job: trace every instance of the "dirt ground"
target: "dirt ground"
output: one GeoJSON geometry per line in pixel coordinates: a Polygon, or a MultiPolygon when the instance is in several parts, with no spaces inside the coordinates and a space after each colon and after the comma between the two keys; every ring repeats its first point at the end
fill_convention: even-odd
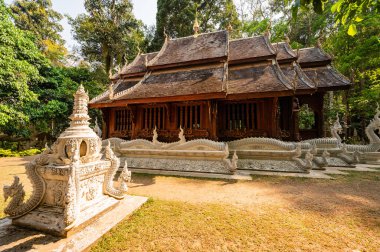
{"type": "MultiPolygon", "coordinates": [[[[327,241],[334,245],[334,237],[330,237],[329,232],[336,232],[340,234],[341,243],[361,244],[364,237],[370,237],[363,247],[370,246],[375,246],[380,243],[380,172],[350,172],[350,175],[336,175],[335,180],[258,176],[254,176],[252,181],[219,180],[209,179],[187,178],[138,174],[132,174],[132,181],[129,185],[129,194],[153,197],[153,199],[174,202],[187,202],[193,205],[218,204],[222,207],[227,208],[231,207],[263,216],[269,215],[281,220],[278,214],[286,216],[282,220],[296,222],[297,217],[302,219],[303,225],[292,231],[296,235],[306,231],[301,229],[310,225],[316,232],[323,232],[327,241]],[[317,231],[321,224],[323,231],[317,231]],[[341,229],[348,230],[343,232],[341,229]]],[[[27,191],[32,189],[26,178],[23,165],[32,158],[0,158],[0,186],[11,183],[13,175],[19,175],[27,191]]],[[[332,250],[339,251],[347,246],[341,245],[332,250]]],[[[266,223],[270,234],[271,222],[269,218],[266,223]]],[[[5,206],[1,196],[0,201],[0,210],[5,206]]],[[[285,230],[277,233],[282,235],[286,234],[285,230]]],[[[150,233],[149,229],[141,238],[150,233]]]]}
{"type": "MultiPolygon", "coordinates": [[[[252,181],[220,180],[187,178],[133,174],[132,181],[129,185],[129,194],[147,196],[164,200],[172,200],[193,203],[224,203],[244,207],[253,207],[263,205],[270,205],[280,207],[298,208],[323,214],[336,215],[350,212],[365,216],[370,215],[376,219],[375,225],[380,226],[380,172],[375,175],[370,173],[357,173],[347,176],[340,176],[335,180],[311,179],[280,177],[254,176],[252,181]]],[[[34,157],[24,157],[22,158],[0,158],[0,185],[11,184],[13,179],[13,175],[19,175],[27,191],[31,191],[31,187],[24,171],[24,165],[34,157]]]]}
{"type": "Polygon", "coordinates": [[[147,196],[164,200],[169,200],[182,201],[192,203],[224,203],[233,205],[238,207],[259,209],[259,206],[265,205],[283,208],[293,208],[316,212],[325,215],[335,216],[345,213],[354,213],[362,217],[365,223],[367,215],[369,215],[377,220],[372,224],[380,227],[380,173],[372,174],[356,174],[347,177],[343,176],[336,180],[313,179],[309,179],[282,177],[275,177],[257,176],[253,177],[253,181],[216,180],[184,178],[134,174],[129,189],[130,194],[147,196]],[[367,175],[371,179],[366,179],[367,175]],[[376,176],[375,180],[372,176],[376,176]]]}

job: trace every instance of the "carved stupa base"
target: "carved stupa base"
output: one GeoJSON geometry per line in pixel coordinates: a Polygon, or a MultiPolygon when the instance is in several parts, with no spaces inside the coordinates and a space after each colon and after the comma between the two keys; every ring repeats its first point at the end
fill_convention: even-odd
{"type": "Polygon", "coordinates": [[[44,197],[38,207],[27,214],[12,220],[14,225],[31,228],[51,234],[65,237],[87,223],[93,218],[114,207],[119,201],[103,193],[103,186],[105,178],[105,174],[110,166],[110,161],[99,161],[86,164],[78,165],[75,173],[78,179],[77,185],[69,183],[70,169],[70,165],[62,166],[54,166],[50,165],[37,167],[37,171],[43,180],[46,186],[44,197]],[[65,224],[65,211],[68,212],[69,206],[67,204],[68,195],[72,194],[74,189],[74,194],[70,196],[77,198],[75,209],[78,213],[75,217],[75,222],[69,225],[65,224]]]}
{"type": "Polygon", "coordinates": [[[146,197],[126,195],[124,199],[119,201],[115,206],[108,209],[102,214],[98,215],[81,225],[70,231],[67,238],[57,237],[55,235],[43,234],[32,229],[19,227],[11,224],[11,219],[5,218],[0,220],[0,251],[23,251],[27,249],[29,251],[53,251],[57,252],[80,251],[88,251],[91,245],[92,245],[112,228],[120,222],[123,221],[129,221],[125,218],[130,215],[139,208],[147,201],[146,197]]]}
{"type": "Polygon", "coordinates": [[[64,222],[63,213],[63,209],[58,207],[45,206],[41,206],[27,214],[19,218],[12,220],[12,224],[18,226],[22,227],[29,228],[47,233],[55,236],[68,237],[76,233],[96,220],[106,213],[110,211],[117,206],[120,201],[111,197],[107,196],[103,196],[102,199],[91,207],[86,209],[81,212],[75,224],[77,225],[73,228],[65,231],[66,226],[64,222]]]}
{"type": "Polygon", "coordinates": [[[31,162],[26,165],[26,173],[33,186],[33,192],[29,199],[25,200],[25,192],[20,180],[16,175],[12,185],[3,187],[5,201],[11,198],[4,211],[13,220],[13,224],[59,236],[66,236],[81,229],[89,223],[114,207],[124,198],[128,188],[126,183],[130,180],[131,173],[128,171],[126,163],[119,179],[119,186],[115,188],[113,179],[120,166],[120,161],[114,154],[109,144],[104,149],[104,153],[101,152],[101,140],[89,126],[89,120],[87,104],[89,97],[81,85],[74,96],[74,105],[70,125],[58,138],[51,148],[47,147],[45,151],[31,162]]]}

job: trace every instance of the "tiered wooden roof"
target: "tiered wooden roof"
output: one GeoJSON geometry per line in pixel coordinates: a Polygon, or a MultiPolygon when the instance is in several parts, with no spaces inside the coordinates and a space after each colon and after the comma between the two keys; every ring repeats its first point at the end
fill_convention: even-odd
{"type": "Polygon", "coordinates": [[[351,86],[351,82],[347,78],[341,74],[334,68],[330,64],[332,60],[331,56],[325,52],[318,46],[316,47],[304,48],[299,50],[299,56],[298,61],[302,68],[304,72],[316,85],[318,91],[327,91],[343,89],[347,89],[351,86]]]}
{"type": "Polygon", "coordinates": [[[153,58],[157,56],[158,52],[152,52],[154,53],[140,54],[136,56],[136,57],[131,64],[126,64],[123,68],[120,74],[121,78],[137,76],[142,76],[146,74],[148,62],[150,62],[153,58]]]}
{"type": "Polygon", "coordinates": [[[112,78],[112,84],[108,90],[90,102],[92,107],[100,107],[117,106],[134,103],[142,103],[213,99],[246,99],[258,97],[264,97],[285,96],[297,94],[309,94],[319,90],[329,90],[346,88],[350,85],[349,81],[330,66],[331,57],[318,47],[301,49],[296,53],[287,42],[271,44],[267,36],[258,36],[229,41],[227,31],[212,32],[176,39],[166,39],[165,43],[159,52],[138,55],[133,62],[123,67],[120,73],[112,78]]]}
{"type": "Polygon", "coordinates": [[[301,68],[297,62],[297,53],[295,53],[287,42],[281,42],[279,43],[271,44],[276,48],[277,54],[277,60],[283,73],[291,82],[296,94],[308,94],[312,93],[316,91],[316,87],[314,82],[308,78],[301,68]]]}
{"type": "Polygon", "coordinates": [[[229,44],[229,50],[228,61],[229,65],[239,64],[247,62],[249,63],[254,62],[258,62],[263,61],[268,59],[272,59],[276,58],[276,53],[275,49],[271,45],[267,36],[254,36],[254,37],[232,40],[229,44]]]}
{"type": "Polygon", "coordinates": [[[208,33],[204,33],[197,36],[192,36],[175,39],[167,39],[159,53],[153,60],[148,63],[148,68],[152,70],[174,68],[185,66],[190,66],[208,63],[225,62],[228,54],[228,33],[225,31],[217,31],[219,32],[208,33]]]}
{"type": "Polygon", "coordinates": [[[269,42],[268,36],[256,36],[254,37],[246,38],[230,41],[229,45],[230,49],[229,54],[229,72],[227,90],[227,98],[242,98],[265,97],[291,95],[294,91],[289,80],[285,77],[276,61],[276,51],[269,42]]]}

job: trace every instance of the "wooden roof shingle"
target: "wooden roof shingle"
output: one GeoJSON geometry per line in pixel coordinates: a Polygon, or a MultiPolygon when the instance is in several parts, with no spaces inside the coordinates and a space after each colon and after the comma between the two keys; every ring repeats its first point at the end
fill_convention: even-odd
{"type": "Polygon", "coordinates": [[[220,31],[216,32],[199,34],[198,37],[192,36],[174,39],[167,39],[161,50],[155,58],[148,63],[148,69],[152,70],[157,69],[169,68],[173,67],[186,66],[204,63],[217,62],[225,61],[227,59],[228,49],[228,35],[227,31],[220,31]]]}
{"type": "Polygon", "coordinates": [[[303,70],[308,77],[315,82],[318,89],[319,90],[327,90],[346,89],[350,87],[352,83],[344,76],[331,66],[327,64],[327,66],[303,69],[303,70]]]}
{"type": "Polygon", "coordinates": [[[156,55],[157,57],[158,52],[152,52],[154,53],[140,54],[136,56],[136,57],[131,63],[124,66],[120,74],[123,77],[137,76],[141,76],[145,74],[147,70],[147,66],[148,62],[152,60],[156,55]]]}
{"type": "Polygon", "coordinates": [[[277,53],[277,54],[276,58],[279,64],[287,62],[292,62],[296,60],[297,60],[297,55],[287,42],[281,42],[277,43],[273,43],[272,46],[276,49],[277,53]]]}
{"type": "Polygon", "coordinates": [[[230,67],[229,71],[228,82],[227,94],[230,95],[249,94],[261,96],[265,93],[269,94],[278,93],[285,93],[289,94],[295,92],[290,82],[284,75],[275,60],[271,62],[235,67],[230,67]]]}
{"type": "Polygon", "coordinates": [[[314,82],[306,75],[298,64],[294,61],[291,63],[286,63],[280,64],[280,67],[283,73],[288,79],[296,90],[296,94],[312,93],[316,91],[316,87],[314,82]]]}
{"type": "Polygon", "coordinates": [[[116,98],[115,100],[150,100],[153,98],[161,98],[165,97],[170,101],[170,97],[193,96],[195,100],[197,95],[214,94],[219,94],[218,97],[225,94],[225,81],[226,69],[223,63],[205,68],[199,68],[183,69],[175,71],[154,72],[146,75],[145,78],[123,95],[116,98]]]}
{"type": "Polygon", "coordinates": [[[256,62],[265,60],[275,58],[276,53],[274,49],[269,41],[268,37],[264,35],[260,36],[256,36],[252,37],[233,40],[229,42],[229,51],[228,60],[229,64],[233,64],[251,62],[256,62]]]}
{"type": "Polygon", "coordinates": [[[331,63],[332,59],[329,55],[320,48],[318,47],[311,47],[309,48],[305,48],[299,49],[299,53],[298,62],[301,66],[302,67],[321,66],[326,65],[331,63]]]}

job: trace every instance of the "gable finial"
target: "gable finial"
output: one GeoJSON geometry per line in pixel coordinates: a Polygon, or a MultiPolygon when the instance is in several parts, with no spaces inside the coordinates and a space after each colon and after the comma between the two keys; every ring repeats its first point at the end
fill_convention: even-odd
{"type": "Polygon", "coordinates": [[[199,28],[200,28],[198,20],[198,11],[196,8],[195,18],[193,26],[194,36],[195,38],[198,37],[199,33],[199,28]]]}
{"type": "Polygon", "coordinates": [[[289,44],[290,44],[291,40],[290,42],[290,39],[286,33],[284,35],[285,42],[289,44]]]}
{"type": "Polygon", "coordinates": [[[138,55],[142,54],[141,53],[141,50],[139,44],[137,44],[138,55]]]}
{"type": "Polygon", "coordinates": [[[227,28],[228,33],[232,33],[233,32],[233,28],[231,24],[231,22],[229,22],[227,28]]]}
{"type": "Polygon", "coordinates": [[[112,79],[113,75],[111,67],[108,72],[109,79],[112,79]]]}
{"type": "Polygon", "coordinates": [[[166,31],[166,27],[164,27],[164,32],[163,30],[165,38],[165,42],[167,42],[169,39],[169,37],[166,31]]]}
{"type": "Polygon", "coordinates": [[[319,35],[317,40],[316,45],[315,47],[320,48],[322,48],[322,41],[323,31],[321,31],[319,35]]]}
{"type": "Polygon", "coordinates": [[[265,37],[266,35],[270,40],[271,34],[270,33],[272,24],[271,20],[269,20],[269,22],[264,33],[265,37]]]}

